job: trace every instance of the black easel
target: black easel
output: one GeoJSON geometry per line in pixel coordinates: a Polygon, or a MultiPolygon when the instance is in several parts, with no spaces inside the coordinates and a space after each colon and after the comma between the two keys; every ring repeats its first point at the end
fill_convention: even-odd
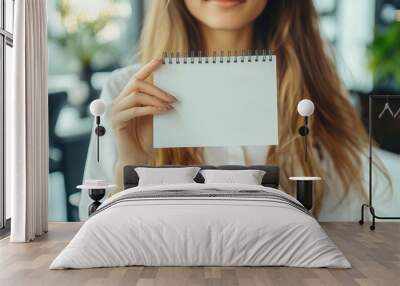
{"type": "Polygon", "coordinates": [[[364,222],[364,209],[365,207],[369,208],[372,218],[372,225],[370,225],[370,230],[375,230],[375,219],[388,220],[395,220],[400,219],[400,217],[385,217],[376,215],[375,208],[373,207],[372,192],[372,145],[373,141],[372,136],[372,101],[375,97],[380,99],[383,98],[389,99],[391,98],[400,99],[400,96],[392,96],[394,95],[387,96],[373,95],[369,95],[369,122],[368,120],[369,127],[369,199],[368,204],[362,204],[361,209],[361,218],[359,222],[361,226],[364,222]]]}

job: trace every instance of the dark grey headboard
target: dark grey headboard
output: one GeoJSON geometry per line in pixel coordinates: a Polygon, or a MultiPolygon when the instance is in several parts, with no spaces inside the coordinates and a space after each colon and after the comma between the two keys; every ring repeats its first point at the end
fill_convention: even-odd
{"type": "MultiPolygon", "coordinates": [[[[196,166],[202,169],[210,169],[233,170],[239,170],[252,169],[263,170],[267,173],[263,176],[262,185],[267,187],[278,188],[279,184],[279,167],[275,166],[259,165],[248,166],[234,165],[210,166],[212,165],[202,165],[200,166],[196,166]]],[[[136,167],[149,167],[151,166],[139,165],[129,165],[124,167],[124,189],[132,188],[138,186],[139,178],[135,170],[136,167]]],[[[204,183],[204,179],[200,173],[193,179],[198,183],[204,183]]],[[[161,168],[184,167],[186,166],[169,165],[165,165],[155,168],[161,168]]]]}

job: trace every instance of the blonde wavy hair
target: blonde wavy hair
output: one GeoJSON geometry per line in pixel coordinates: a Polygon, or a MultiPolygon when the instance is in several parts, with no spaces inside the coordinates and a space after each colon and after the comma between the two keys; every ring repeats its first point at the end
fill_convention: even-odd
{"type": "MultiPolygon", "coordinates": [[[[280,183],[283,190],[291,190],[288,175],[309,175],[327,177],[334,171],[340,179],[346,196],[351,188],[362,190],[361,181],[361,156],[367,145],[367,134],[360,120],[352,107],[347,94],[339,79],[333,62],[324,49],[319,29],[319,19],[312,0],[271,0],[254,24],[253,49],[272,49],[277,56],[279,131],[279,145],[271,147],[266,155],[266,164],[277,164],[281,170],[281,178],[280,183]],[[310,147],[308,161],[305,164],[302,138],[297,134],[303,120],[297,113],[297,105],[300,99],[310,98],[315,104],[315,112],[310,123],[310,134],[309,139],[310,147]],[[327,174],[322,166],[322,160],[332,160],[333,168],[327,174]]],[[[144,64],[155,58],[160,58],[163,52],[206,51],[197,21],[189,12],[182,0],[158,0],[152,2],[143,28],[139,51],[140,59],[144,64]]],[[[204,164],[203,148],[167,148],[165,149],[155,149],[150,163],[155,165],[172,164],[204,164]]],[[[315,213],[319,212],[323,196],[323,184],[318,184],[315,199],[315,213]]]]}

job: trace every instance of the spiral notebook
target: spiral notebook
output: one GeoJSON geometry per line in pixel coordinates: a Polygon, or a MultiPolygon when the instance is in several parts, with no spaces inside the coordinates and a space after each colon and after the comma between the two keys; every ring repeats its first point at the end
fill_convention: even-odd
{"type": "Polygon", "coordinates": [[[201,57],[182,57],[178,55],[164,55],[162,66],[154,73],[154,82],[158,87],[175,96],[178,100],[172,111],[154,116],[153,127],[153,144],[155,148],[180,147],[190,147],[274,145],[278,144],[277,99],[276,60],[275,55],[264,53],[249,55],[237,55],[201,57]]]}

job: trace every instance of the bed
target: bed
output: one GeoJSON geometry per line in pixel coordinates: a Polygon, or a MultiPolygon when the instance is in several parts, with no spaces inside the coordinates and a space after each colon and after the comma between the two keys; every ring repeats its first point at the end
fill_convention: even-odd
{"type": "Polygon", "coordinates": [[[142,186],[138,186],[139,177],[135,169],[139,166],[126,166],[124,170],[124,182],[125,190],[104,201],[97,211],[84,223],[78,233],[50,265],[50,269],[112,267],[138,265],[151,266],[272,266],[350,268],[350,264],[343,254],[330,239],[313,216],[294,198],[279,190],[279,168],[275,166],[198,166],[203,170],[210,169],[233,170],[253,169],[266,171],[260,185],[228,184],[205,184],[200,171],[194,179],[195,183],[142,186]]]}

